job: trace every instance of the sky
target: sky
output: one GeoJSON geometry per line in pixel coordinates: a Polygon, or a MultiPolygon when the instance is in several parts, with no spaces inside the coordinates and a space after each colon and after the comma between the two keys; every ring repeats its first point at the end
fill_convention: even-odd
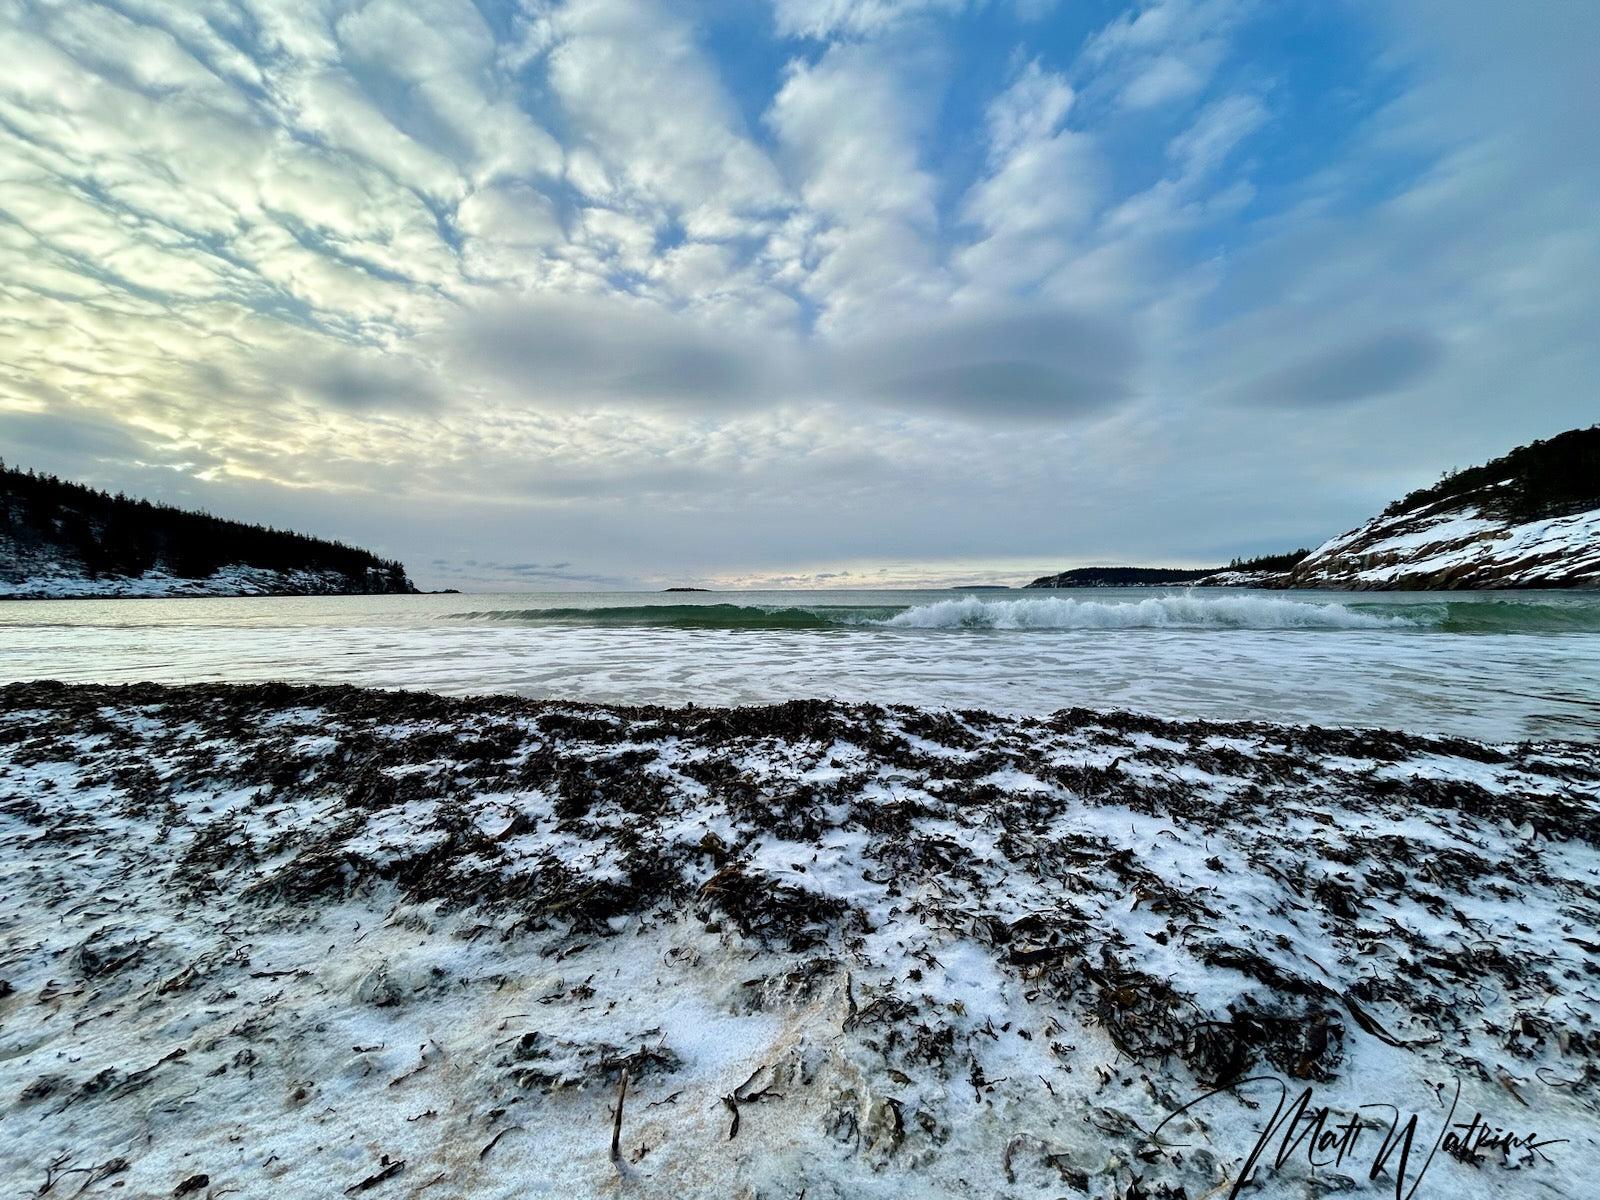
{"type": "Polygon", "coordinates": [[[0,458],[96,486],[347,541],[402,559],[423,588],[856,587],[1007,583],[1086,564],[1203,565],[1320,543],[1437,476],[1600,416],[1600,4],[1581,0],[676,0],[0,0],[0,458]]]}

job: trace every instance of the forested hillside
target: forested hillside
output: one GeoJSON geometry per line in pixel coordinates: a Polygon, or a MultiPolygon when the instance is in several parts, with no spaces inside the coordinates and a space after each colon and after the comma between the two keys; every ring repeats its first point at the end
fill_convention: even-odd
{"type": "Polygon", "coordinates": [[[1380,516],[1323,544],[1282,577],[1280,586],[1367,589],[1471,589],[1600,587],[1600,426],[1570,430],[1517,448],[1481,465],[1447,472],[1438,482],[1389,505],[1380,516]]]}
{"type": "Polygon", "coordinates": [[[80,575],[91,582],[117,578],[137,578],[154,571],[182,579],[206,579],[222,569],[235,566],[280,573],[307,573],[343,579],[333,590],[356,592],[413,592],[403,565],[350,545],[99,491],[51,476],[0,466],[0,577],[15,583],[39,574],[80,575]]]}
{"type": "Polygon", "coordinates": [[[1187,569],[1183,568],[1144,568],[1119,566],[1071,569],[1054,575],[1039,578],[1023,586],[1030,589],[1061,589],[1094,587],[1164,586],[1191,583],[1214,573],[1216,568],[1187,569]]]}
{"type": "Polygon", "coordinates": [[[1087,568],[1044,577],[1025,586],[1032,588],[1195,585],[1227,587],[1386,590],[1600,587],[1600,427],[1569,430],[1519,447],[1481,465],[1445,472],[1440,480],[1389,504],[1379,516],[1312,549],[1234,561],[1227,568],[1209,572],[1139,568],[1087,568]]]}
{"type": "Polygon", "coordinates": [[[1600,425],[1572,430],[1516,448],[1482,465],[1446,473],[1436,485],[1414,491],[1388,506],[1383,512],[1390,517],[1445,500],[1471,500],[1483,512],[1521,522],[1564,516],[1600,508],[1600,425]]]}

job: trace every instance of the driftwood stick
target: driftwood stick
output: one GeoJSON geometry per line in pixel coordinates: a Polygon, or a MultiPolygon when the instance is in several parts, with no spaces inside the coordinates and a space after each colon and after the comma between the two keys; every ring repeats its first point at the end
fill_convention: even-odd
{"type": "Polygon", "coordinates": [[[619,1090],[614,1111],[609,1157],[612,1164],[620,1164],[621,1155],[620,1146],[620,1135],[622,1124],[624,1103],[629,1079],[628,1071],[625,1067],[620,1080],[619,1090]]]}

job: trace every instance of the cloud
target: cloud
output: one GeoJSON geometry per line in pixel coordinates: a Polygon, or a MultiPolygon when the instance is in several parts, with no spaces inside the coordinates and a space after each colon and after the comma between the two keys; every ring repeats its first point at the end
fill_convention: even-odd
{"type": "Polygon", "coordinates": [[[1122,89],[1122,103],[1130,109],[1147,109],[1195,95],[1206,85],[1208,74],[1206,60],[1216,56],[1212,44],[1202,43],[1200,47],[1187,58],[1174,54],[1162,54],[1148,60],[1122,89]]]}
{"type": "Polygon", "coordinates": [[[986,112],[988,135],[987,173],[970,188],[961,203],[961,218],[981,231],[980,238],[954,255],[954,262],[965,278],[967,290],[1009,295],[1041,285],[1062,267],[1078,249],[1103,192],[1105,173],[1099,150],[1092,138],[1064,127],[1076,95],[1062,76],[1042,69],[1036,61],[1028,63],[1014,82],[990,103],[986,112]]]}
{"type": "Polygon", "coordinates": [[[444,335],[446,350],[455,373],[494,380],[527,404],[554,410],[609,405],[648,408],[660,405],[721,408],[770,402],[781,387],[781,366],[774,360],[777,347],[741,333],[719,331],[650,304],[595,298],[563,298],[494,305],[466,316],[444,335]]]}
{"type": "Polygon", "coordinates": [[[465,197],[456,208],[455,227],[462,236],[462,263],[464,272],[476,280],[536,285],[549,272],[549,257],[566,239],[555,205],[550,198],[532,187],[515,183],[482,188],[465,197]]]}
{"type": "Polygon", "coordinates": [[[782,249],[797,265],[790,275],[796,288],[819,309],[817,327],[833,331],[898,316],[946,301],[950,290],[937,247],[938,215],[937,181],[922,163],[922,145],[946,71],[938,56],[915,46],[889,48],[867,43],[834,43],[816,62],[792,59],[764,120],[777,137],[780,163],[804,207],[779,237],[782,249]]]}
{"type": "Polygon", "coordinates": [[[0,441],[12,466],[41,468],[102,487],[107,480],[121,478],[124,470],[137,477],[175,473],[186,475],[215,466],[221,461],[215,454],[189,440],[163,437],[148,430],[106,420],[98,413],[79,411],[34,412],[0,411],[0,441]]]}
{"type": "Polygon", "coordinates": [[[949,16],[972,10],[1010,9],[1019,23],[1026,24],[1043,20],[1057,5],[1060,0],[1009,0],[1004,4],[995,4],[987,0],[773,0],[775,22],[780,35],[824,40],[841,37],[874,37],[890,34],[914,22],[949,16]]]}
{"type": "Polygon", "coordinates": [[[1168,157],[1178,167],[1182,178],[1190,181],[1217,170],[1236,147],[1266,123],[1269,114],[1263,102],[1256,97],[1244,94],[1232,94],[1215,101],[1201,110],[1190,127],[1172,139],[1167,148],[1168,157]]]}
{"type": "Polygon", "coordinates": [[[990,103],[985,113],[989,136],[989,152],[992,161],[1001,161],[1025,147],[1052,139],[1058,134],[1072,107],[1075,97],[1074,91],[1062,76],[1042,69],[1036,58],[1029,62],[1018,75],[1017,79],[990,103]]]}
{"type": "Polygon", "coordinates": [[[837,220],[883,217],[926,226],[934,222],[933,179],[921,166],[917,144],[928,115],[907,101],[912,88],[910,73],[929,64],[907,61],[880,49],[855,45],[832,45],[817,63],[792,60],[766,119],[777,134],[789,171],[808,207],[837,220]]]}
{"type": "MultiPolygon", "coordinates": [[[[737,107],[695,40],[693,27],[676,16],[672,7],[647,0],[569,0],[551,19],[556,42],[549,52],[549,82],[562,103],[569,126],[600,167],[568,171],[568,179],[596,203],[628,211],[654,225],[670,218],[681,222],[691,237],[723,237],[748,232],[752,219],[789,203],[772,162],[747,134],[737,107]]],[[[642,254],[627,264],[636,270],[642,254]]]]}
{"type": "Polygon", "coordinates": [[[15,446],[78,460],[101,458],[132,460],[151,456],[151,450],[145,439],[134,431],[94,415],[12,411],[0,413],[0,429],[8,446],[15,446]]]}
{"type": "Polygon", "coordinates": [[[1407,106],[1407,117],[1423,125],[1430,136],[1460,139],[1465,130],[1479,137],[1510,133],[1515,139],[1514,151],[1523,166],[1553,180],[1579,175],[1591,182],[1600,174],[1600,123],[1594,120],[1594,65],[1600,53],[1600,5],[1581,3],[1506,6],[1494,0],[1389,0],[1374,12],[1391,41],[1391,53],[1407,58],[1425,80],[1411,92],[1418,103],[1407,106]]]}
{"type": "Polygon", "coordinates": [[[915,411],[943,412],[970,420],[1068,422],[1130,399],[1137,354],[1129,333],[1108,322],[1060,311],[1017,311],[944,318],[864,340],[841,349],[834,365],[843,386],[915,411]]]}
{"type": "Polygon", "coordinates": [[[1228,54],[1228,37],[1253,6],[1249,0],[1159,0],[1132,8],[1110,22],[1087,43],[1077,67],[1087,77],[1094,76],[1098,90],[1110,89],[1122,109],[1136,112],[1155,109],[1195,98],[1208,87],[1228,54]]]}
{"type": "Polygon", "coordinates": [[[838,35],[867,36],[883,33],[912,20],[938,14],[952,14],[967,8],[975,0],[774,0],[774,14],[779,32],[784,35],[807,37],[822,40],[838,35]]]}
{"type": "Polygon", "coordinates": [[[298,385],[315,399],[350,412],[383,411],[429,411],[437,408],[443,398],[438,387],[423,371],[375,356],[343,351],[291,370],[298,385]]]}
{"type": "Polygon", "coordinates": [[[1342,405],[1406,389],[1431,374],[1444,359],[1444,346],[1432,332],[1422,330],[1399,328],[1357,339],[1256,379],[1242,388],[1240,398],[1250,403],[1290,407],[1342,405]]]}
{"type": "Polygon", "coordinates": [[[448,336],[453,373],[493,384],[526,405],[550,411],[603,408],[734,413],[798,403],[873,403],[910,413],[950,415],[969,421],[1069,421],[1130,398],[1138,356],[1127,328],[1082,314],[1042,308],[994,307],[901,322],[850,338],[801,340],[714,326],[645,305],[599,300],[527,303],[470,314],[448,336]]]}

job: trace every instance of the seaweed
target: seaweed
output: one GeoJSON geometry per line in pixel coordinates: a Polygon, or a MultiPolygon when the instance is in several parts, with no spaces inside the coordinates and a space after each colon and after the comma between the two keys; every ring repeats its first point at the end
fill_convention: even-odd
{"type": "Polygon", "coordinates": [[[548,1091],[617,1085],[624,1075],[635,1081],[657,1074],[678,1072],[684,1065],[680,1056],[664,1044],[648,1045],[646,1041],[660,1031],[653,1031],[635,1039],[639,1045],[632,1051],[604,1042],[576,1042],[529,1030],[515,1039],[510,1054],[498,1064],[507,1070],[519,1088],[548,1091]]]}
{"type": "MultiPolygon", "coordinates": [[[[375,1028],[402,1007],[509,998],[480,1063],[495,1106],[469,1146],[483,1161],[510,1131],[509,1105],[547,1106],[549,1092],[617,1090],[615,1169],[627,1179],[620,1104],[667,1105],[694,1085],[652,1101],[647,1082],[690,1070],[655,1032],[622,1015],[642,1002],[593,966],[634,943],[661,955],[658,986],[722,979],[715,1001],[743,1015],[771,1009],[800,1040],[790,1056],[713,1103],[740,1112],[827,1079],[816,1116],[875,1167],[892,1155],[929,1163],[955,1134],[939,1096],[958,1094],[997,1114],[1101,1087],[1170,1094],[1263,1071],[1315,1083],[1337,1078],[1362,1037],[1526,1094],[1533,1078],[1591,1110],[1600,1078],[1600,1010],[1589,986],[1600,973],[1600,890],[1577,866],[1595,829],[1593,747],[1551,744],[1508,751],[1403,734],[1160,719],[1068,709],[1045,720],[809,701],[739,710],[572,705],[496,696],[470,700],[287,685],[110,688],[34,684],[0,687],[0,819],[41,869],[15,877],[40,913],[38,944],[7,951],[5,1008],[79,1026],[136,1011],[183,1035],[188,1058],[102,1054],[66,1077],[23,1067],[15,1103],[90,1121],[129,1094],[150,1102],[170,1076],[268,1078],[309,1120],[337,1124],[326,1079],[282,1075],[286,1046],[316,1041],[292,1007],[334,984],[375,1028]],[[409,961],[380,932],[351,976],[255,946],[243,928],[355,947],[374,928],[524,963],[486,976],[409,961]],[[363,905],[359,930],[325,928],[338,900],[363,905]],[[131,904],[155,893],[174,900],[148,928],[131,904]],[[130,880],[129,888],[87,884],[102,857],[130,880]],[[528,1010],[585,1021],[524,1032],[528,1010]],[[1523,892],[1547,898],[1546,920],[1520,919],[1523,892]],[[960,982],[974,952],[983,958],[983,990],[960,982]]],[[[460,1071],[431,1048],[385,1063],[379,1038],[363,1032],[348,1078],[405,1095],[418,1123],[448,1110],[420,1097],[460,1071]]],[[[1092,1117],[1124,1162],[1097,1178],[1108,1195],[1159,1195],[1166,1185],[1141,1133],[1098,1103],[1092,1117]]],[[[1046,1143],[1012,1138],[1011,1169],[1088,1187],[1046,1143]]]]}
{"type": "Polygon", "coordinates": [[[864,929],[864,916],[842,899],[750,873],[746,865],[736,862],[716,872],[699,890],[701,920],[713,924],[713,914],[722,914],[733,921],[740,934],[763,945],[780,947],[793,952],[803,951],[825,943],[834,932],[849,925],[864,929]]]}

